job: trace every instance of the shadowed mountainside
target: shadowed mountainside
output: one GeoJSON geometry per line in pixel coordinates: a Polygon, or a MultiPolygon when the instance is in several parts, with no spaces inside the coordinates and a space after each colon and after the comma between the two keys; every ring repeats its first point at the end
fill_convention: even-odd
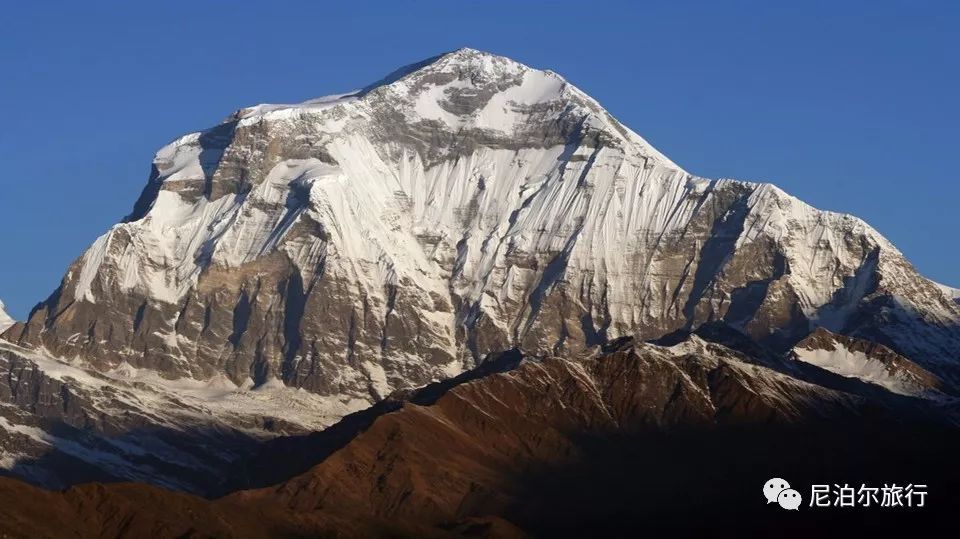
{"type": "MultiPolygon", "coordinates": [[[[810,384],[756,364],[737,352],[693,337],[669,347],[624,342],[600,358],[525,360],[508,353],[485,374],[430,387],[373,411],[352,416],[311,440],[318,464],[297,476],[271,487],[240,491],[213,501],[141,485],[82,485],[60,493],[44,492],[13,481],[0,481],[0,526],[23,536],[59,536],[74,521],[81,535],[140,537],[217,536],[399,536],[422,537],[458,535],[507,537],[527,533],[541,537],[590,534],[615,536],[640,530],[686,536],[728,527],[749,534],[801,535],[827,525],[841,531],[855,524],[876,530],[908,524],[918,530],[939,520],[958,499],[956,466],[945,466],[960,447],[960,440],[951,426],[904,416],[902,410],[862,396],[810,384]],[[811,483],[926,483],[930,491],[928,508],[875,510],[865,525],[862,512],[804,508],[796,515],[765,504],[759,487],[772,476],[784,476],[806,496],[811,483]],[[39,514],[38,505],[48,507],[48,519],[39,514]]],[[[919,416],[930,403],[904,398],[917,403],[919,416]]],[[[282,459],[285,450],[265,452],[282,459]]]]}

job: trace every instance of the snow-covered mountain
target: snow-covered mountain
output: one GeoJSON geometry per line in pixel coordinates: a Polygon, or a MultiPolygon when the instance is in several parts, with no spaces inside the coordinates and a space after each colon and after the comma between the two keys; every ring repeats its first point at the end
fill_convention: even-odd
{"type": "MultiPolygon", "coordinates": [[[[238,111],[218,126],[180,138],[158,151],[147,186],[130,215],[103,235],[69,268],[59,288],[24,321],[5,329],[0,354],[0,468],[50,487],[94,479],[127,479],[215,495],[220,482],[266,438],[319,430],[400,390],[474,373],[507,349],[544,363],[573,380],[583,368],[554,361],[585,361],[594,368],[631,346],[613,362],[634,369],[644,394],[667,398],[684,387],[709,421],[729,413],[799,420],[837,408],[855,412],[865,403],[899,417],[929,416],[953,425],[952,400],[960,382],[960,308],[957,291],[923,278],[888,241],[856,217],[817,210],[768,184],[698,178],[681,169],[559,75],[471,49],[461,49],[397,71],[365,89],[293,105],[260,105],[238,111]]],[[[602,372],[593,385],[617,379],[615,372],[602,372]]],[[[536,391],[517,398],[539,402],[536,391]]]]}
{"type": "Polygon", "coordinates": [[[0,334],[15,323],[15,320],[10,316],[6,313],[4,303],[0,300],[0,334]]]}
{"type": "Polygon", "coordinates": [[[57,291],[4,338],[111,370],[124,364],[156,370],[168,377],[228,377],[235,385],[281,382],[335,398],[375,401],[395,390],[453,376],[478,363],[486,354],[516,347],[530,354],[576,354],[623,335],[647,340],[721,319],[775,350],[787,351],[816,328],[875,341],[955,385],[960,347],[960,306],[938,285],[920,276],[895,247],[862,220],[816,209],[768,184],[698,178],[684,171],[561,76],[476,50],[462,49],[409,66],[362,90],[294,105],[261,105],[240,110],[219,126],[180,138],[158,151],[148,184],[130,216],[103,235],[71,266],[57,291]]]}

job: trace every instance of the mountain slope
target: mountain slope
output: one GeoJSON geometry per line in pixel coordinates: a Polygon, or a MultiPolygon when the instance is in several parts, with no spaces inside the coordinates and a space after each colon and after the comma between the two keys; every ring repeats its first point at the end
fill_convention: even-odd
{"type": "Polygon", "coordinates": [[[5,312],[5,306],[1,300],[0,303],[0,334],[15,323],[14,319],[5,312]]]}
{"type": "MultiPolygon", "coordinates": [[[[56,535],[55,522],[80,522],[86,536],[177,537],[186,534],[224,537],[273,536],[469,536],[516,537],[523,531],[539,536],[618,535],[640,529],[677,536],[700,536],[725,525],[764,536],[772,529],[785,536],[807,536],[814,529],[891,530],[890,509],[866,520],[854,511],[806,511],[802,520],[784,528],[783,511],[764,504],[759,487],[772,475],[789,469],[791,483],[799,486],[823,477],[857,477],[868,481],[931,477],[930,508],[895,514],[899,524],[917,531],[945,516],[951,521],[958,483],[955,471],[938,467],[960,447],[955,432],[915,419],[929,415],[930,401],[892,396],[915,407],[893,406],[853,393],[812,384],[753,363],[749,357],[693,336],[670,347],[620,342],[595,358],[522,360],[515,354],[498,358],[499,367],[479,376],[430,386],[378,411],[362,427],[325,452],[305,438],[298,442],[316,465],[277,486],[238,492],[212,502],[143,485],[84,485],[59,493],[40,492],[13,482],[0,481],[0,529],[25,536],[56,535]],[[37,501],[46,509],[39,516],[37,501]]],[[[263,459],[291,459],[297,444],[267,450],[263,459]]]]}
{"type": "MultiPolygon", "coordinates": [[[[941,465],[958,440],[952,428],[923,423],[933,406],[917,399],[898,399],[917,407],[911,411],[860,395],[813,384],[757,364],[744,355],[694,336],[671,347],[621,343],[597,357],[571,360],[557,358],[521,362],[516,368],[457,385],[438,395],[414,396],[398,410],[381,416],[355,438],[305,473],[274,487],[237,493],[226,498],[237,503],[275,503],[296,513],[355,510],[398,522],[444,523],[474,516],[497,515],[541,537],[576,535],[586,531],[660,529],[682,534],[710,529],[721,523],[760,531],[779,515],[761,512],[756,487],[778,471],[789,470],[792,482],[837,473],[898,476],[941,465]],[[915,443],[943,441],[918,448],[915,443]],[[897,443],[904,431],[912,435],[897,443]]],[[[946,505],[957,496],[941,490],[946,505]]]]}
{"type": "Polygon", "coordinates": [[[365,406],[365,401],[342,402],[280,385],[257,388],[237,387],[222,377],[206,382],[186,380],[164,380],[153,373],[126,366],[101,373],[79,362],[65,363],[0,341],[0,462],[6,473],[52,489],[87,481],[140,481],[169,488],[208,495],[222,493],[237,462],[251,456],[262,441],[279,436],[316,431],[365,406]]]}
{"type": "Polygon", "coordinates": [[[785,351],[816,327],[876,341],[956,384],[960,343],[960,306],[917,272],[887,240],[855,217],[816,210],[771,185],[698,179],[683,171],[561,77],[478,51],[463,49],[408,67],[363,90],[295,105],[263,105],[241,110],[216,128],[182,137],[157,153],[150,180],[130,217],[104,235],[69,269],[59,289],[5,337],[26,346],[42,346],[61,357],[80,357],[108,369],[123,362],[173,375],[207,378],[223,373],[237,384],[278,380],[322,394],[377,401],[393,390],[457,375],[490,353],[517,347],[530,354],[574,353],[621,336],[653,338],[722,318],[772,347],[785,351]]]}

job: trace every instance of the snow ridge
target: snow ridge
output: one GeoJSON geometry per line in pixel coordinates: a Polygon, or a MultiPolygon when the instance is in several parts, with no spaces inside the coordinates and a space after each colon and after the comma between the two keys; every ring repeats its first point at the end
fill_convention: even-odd
{"type": "Polygon", "coordinates": [[[15,323],[14,319],[6,313],[4,303],[0,299],[0,334],[15,323]]]}

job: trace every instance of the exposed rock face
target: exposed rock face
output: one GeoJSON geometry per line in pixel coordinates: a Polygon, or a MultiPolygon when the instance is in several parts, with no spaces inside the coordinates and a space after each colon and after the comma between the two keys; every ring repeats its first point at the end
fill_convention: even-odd
{"type": "Polygon", "coordinates": [[[698,179],[683,171],[560,76],[465,48],[407,68],[360,92],[290,106],[264,105],[242,110],[217,127],[179,139],[158,152],[148,184],[128,220],[112,228],[71,266],[57,291],[4,337],[27,346],[42,346],[61,357],[81,357],[105,370],[124,363],[158,370],[171,377],[227,375],[234,383],[266,383],[275,378],[317,393],[376,401],[394,390],[456,375],[493,352],[516,348],[533,355],[575,354],[623,335],[646,340],[721,319],[777,350],[786,351],[816,327],[877,342],[939,376],[956,381],[960,331],[960,305],[916,271],[890,243],[857,218],[816,210],[770,185],[698,179]]]}

